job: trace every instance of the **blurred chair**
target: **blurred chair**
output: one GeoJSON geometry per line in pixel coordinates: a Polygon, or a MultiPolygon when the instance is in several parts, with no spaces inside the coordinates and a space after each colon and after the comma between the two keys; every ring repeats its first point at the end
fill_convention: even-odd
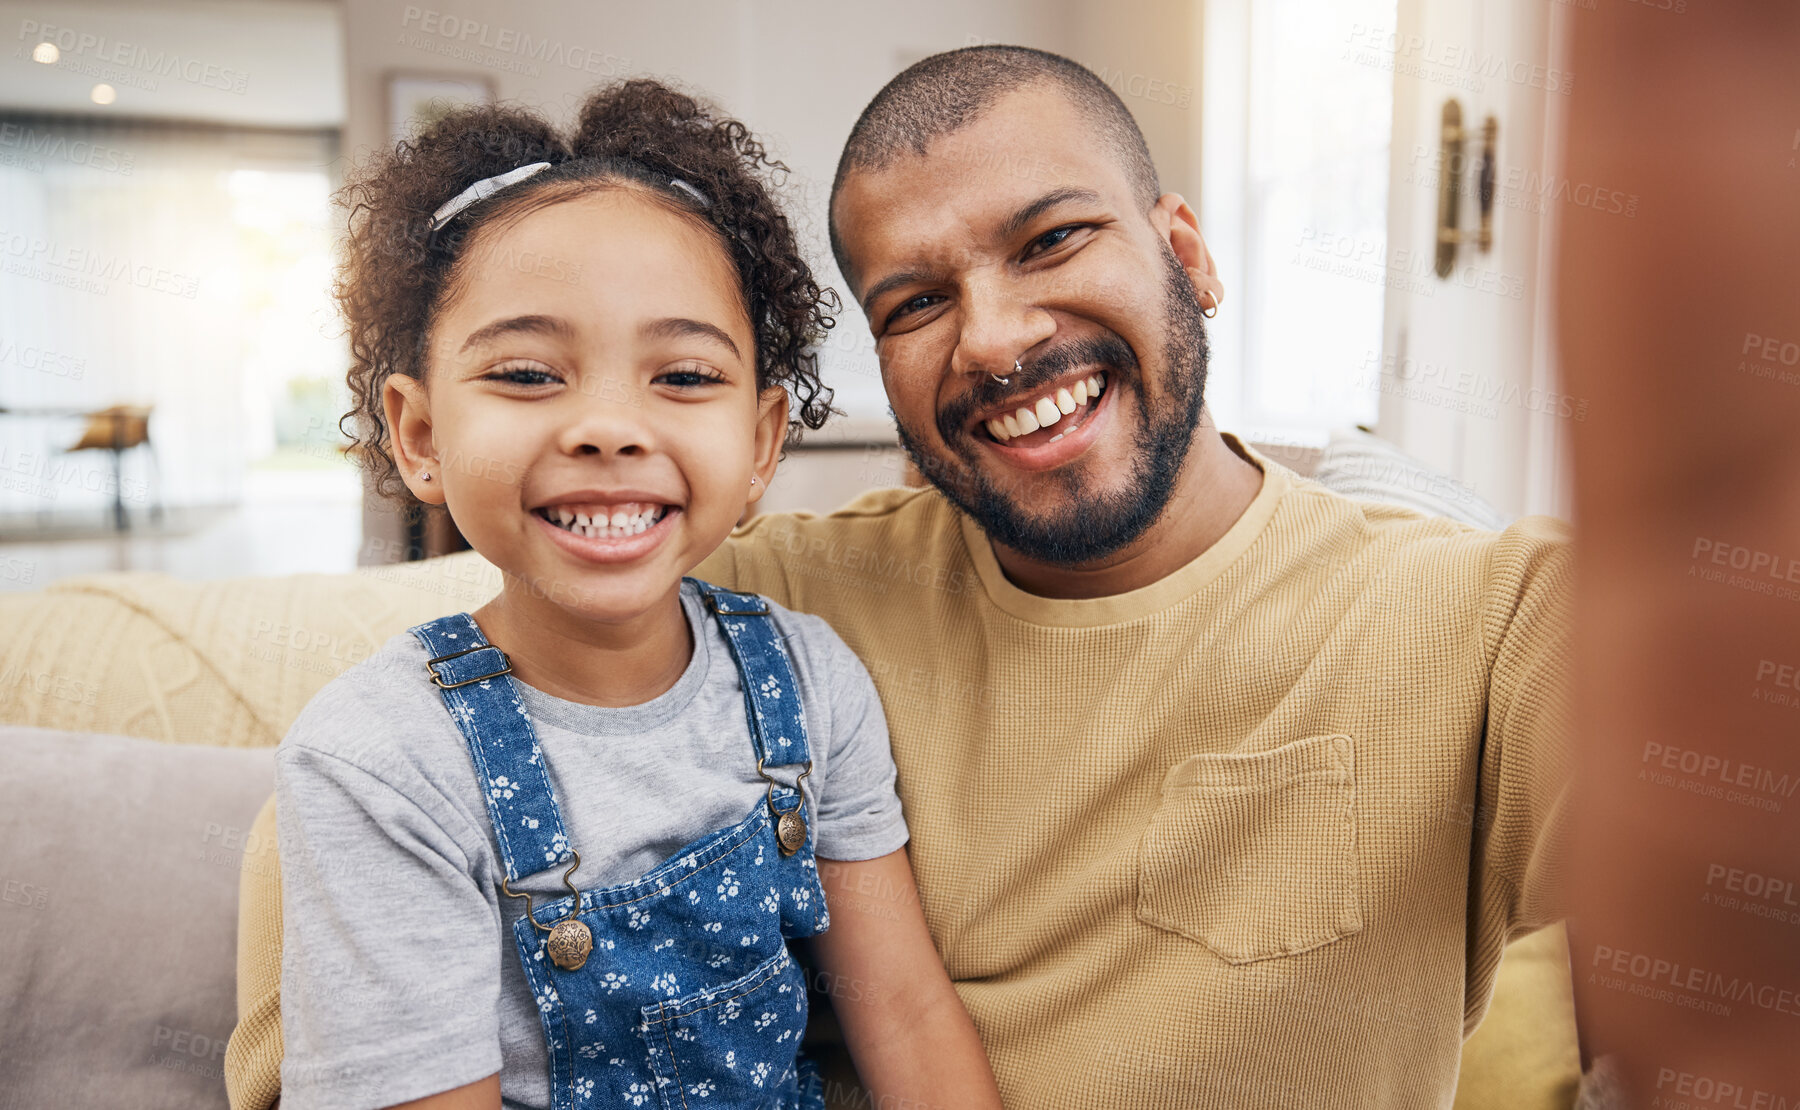
{"type": "Polygon", "coordinates": [[[84,414],[87,423],[79,440],[66,450],[70,453],[86,450],[105,450],[111,452],[114,484],[114,522],[117,530],[124,531],[129,527],[124,504],[122,481],[122,459],[125,451],[142,446],[149,456],[152,471],[156,474],[157,495],[150,505],[153,520],[161,521],[160,473],[149,437],[149,420],[152,406],[116,405],[84,414]]]}

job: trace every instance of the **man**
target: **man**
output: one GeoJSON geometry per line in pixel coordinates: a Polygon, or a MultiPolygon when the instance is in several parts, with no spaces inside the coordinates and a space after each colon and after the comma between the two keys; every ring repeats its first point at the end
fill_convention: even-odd
{"type": "Polygon", "coordinates": [[[850,291],[867,313],[902,443],[934,489],[872,493],[822,520],[776,515],[755,520],[697,573],[826,617],[868,664],[887,708],[921,896],[936,941],[987,1046],[1008,1104],[1028,1107],[1437,1106],[1449,1099],[1463,1036],[1481,1018],[1505,942],[1557,917],[1552,881],[1566,762],[1556,680],[1564,670],[1569,553],[1562,525],[1536,517],[1495,534],[1335,497],[1221,436],[1206,416],[1204,315],[1224,293],[1190,206],[1159,188],[1145,144],[1126,109],[1095,75],[1065,59],[1015,47],[978,47],[928,58],[895,78],[864,111],[845,147],[831,197],[832,243],[850,291]]]}
{"type": "MultiPolygon", "coordinates": [[[[1207,351],[1203,319],[1224,291],[1188,204],[1160,190],[1144,141],[1126,109],[1095,75],[1058,56],[1015,47],[978,47],[930,57],[895,78],[863,112],[845,148],[831,198],[832,243],[850,291],[868,316],[902,442],[933,488],[872,492],[833,515],[757,518],[696,573],[825,617],[868,664],[887,712],[923,905],[936,943],[983,1038],[1008,1104],[1021,1107],[1440,1106],[1449,1101],[1463,1037],[1481,1018],[1506,941],[1558,916],[1553,884],[1566,766],[1556,681],[1565,669],[1569,552],[1562,526],[1537,517],[1496,533],[1340,498],[1260,457],[1214,427],[1204,404],[1207,351]]],[[[875,891],[862,893],[867,912],[892,912],[875,891]]]]}

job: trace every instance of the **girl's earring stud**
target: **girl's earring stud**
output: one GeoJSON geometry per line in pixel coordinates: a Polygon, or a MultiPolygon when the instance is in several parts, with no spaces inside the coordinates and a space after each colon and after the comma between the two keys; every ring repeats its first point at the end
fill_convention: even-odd
{"type": "Polygon", "coordinates": [[[421,472],[420,477],[421,481],[431,481],[431,476],[429,472],[421,472]]]}
{"type": "Polygon", "coordinates": [[[751,485],[754,486],[758,484],[758,478],[753,475],[750,480],[751,485]]]}

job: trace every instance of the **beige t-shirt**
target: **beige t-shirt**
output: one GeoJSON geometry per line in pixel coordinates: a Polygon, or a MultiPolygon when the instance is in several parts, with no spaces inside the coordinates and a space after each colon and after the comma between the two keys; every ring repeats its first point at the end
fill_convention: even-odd
{"type": "Polygon", "coordinates": [[[1464,1036],[1482,1016],[1506,940],[1560,917],[1555,883],[1567,769],[1563,700],[1571,562],[1565,524],[1538,516],[1494,533],[1329,492],[1226,438],[1266,473],[1260,494],[1220,542],[1167,578],[1127,594],[1088,600],[1041,599],[1007,582],[984,535],[933,490],[877,491],[826,517],[759,517],[696,571],[699,576],[825,617],[867,664],[888,715],[913,861],[932,934],[987,1047],[1008,1105],[1041,1108],[1448,1106],[1464,1036]]]}

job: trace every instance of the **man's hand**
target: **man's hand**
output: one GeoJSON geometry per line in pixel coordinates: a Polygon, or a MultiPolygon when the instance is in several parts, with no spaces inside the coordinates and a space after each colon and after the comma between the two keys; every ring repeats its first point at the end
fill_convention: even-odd
{"type": "Polygon", "coordinates": [[[1572,956],[1585,1051],[1612,1056],[1633,1105],[1774,1106],[1800,1092],[1795,1030],[1800,1019],[1800,944],[1785,896],[1800,879],[1800,714],[1780,679],[1800,663],[1800,185],[1800,10],[1789,0],[1711,0],[1679,6],[1615,3],[1573,12],[1570,68],[1583,82],[1569,100],[1565,181],[1608,185],[1642,197],[1634,218],[1576,205],[1563,206],[1556,318],[1568,392],[1591,400],[1591,417],[1573,434],[1576,544],[1576,726],[1582,775],[1572,956]]]}

